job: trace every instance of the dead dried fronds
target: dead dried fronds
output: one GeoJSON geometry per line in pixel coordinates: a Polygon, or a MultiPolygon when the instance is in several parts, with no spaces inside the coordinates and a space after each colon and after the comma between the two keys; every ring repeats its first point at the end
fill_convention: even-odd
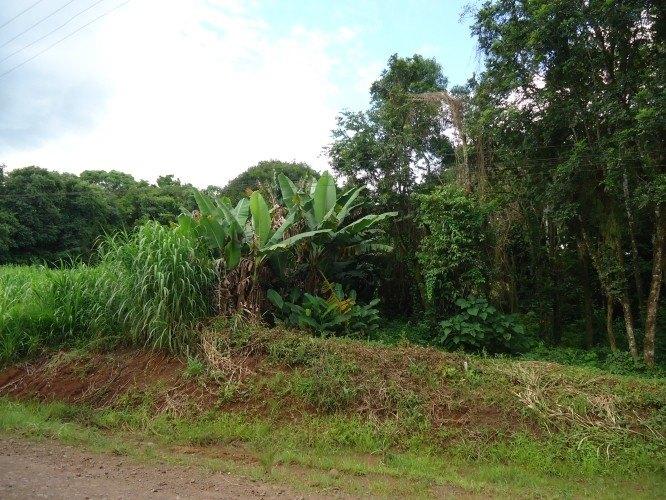
{"type": "Polygon", "coordinates": [[[524,406],[539,416],[550,432],[552,426],[561,430],[574,427],[588,431],[611,431],[644,435],[663,440],[663,435],[651,428],[644,419],[640,418],[637,414],[623,411],[619,404],[620,398],[614,394],[594,392],[595,379],[591,379],[582,384],[576,384],[556,371],[554,364],[549,371],[547,363],[523,362],[514,364],[510,370],[502,370],[517,386],[513,393],[524,406]]]}
{"type": "Polygon", "coordinates": [[[250,376],[254,374],[254,371],[248,368],[247,364],[248,359],[252,353],[252,350],[247,348],[239,350],[232,349],[228,337],[220,336],[217,332],[206,332],[202,337],[202,350],[205,362],[212,371],[216,379],[222,379],[227,387],[238,384],[250,376]]]}

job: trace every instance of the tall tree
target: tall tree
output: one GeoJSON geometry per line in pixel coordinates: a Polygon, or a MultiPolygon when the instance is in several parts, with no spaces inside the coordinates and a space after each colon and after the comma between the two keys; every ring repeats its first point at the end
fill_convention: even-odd
{"type": "Polygon", "coordinates": [[[396,251],[390,256],[384,257],[382,282],[380,286],[381,300],[389,314],[410,314],[413,305],[422,310],[428,302],[419,264],[416,255],[414,242],[419,241],[419,229],[414,219],[413,194],[430,182],[437,180],[453,162],[454,156],[453,146],[445,134],[448,123],[442,116],[439,104],[414,98],[428,92],[443,92],[448,84],[440,66],[435,60],[416,55],[404,59],[394,55],[389,58],[387,66],[370,88],[371,104],[367,111],[354,112],[346,111],[339,116],[328,151],[333,169],[351,185],[365,185],[373,192],[375,200],[382,210],[397,210],[402,216],[389,228],[396,251]]]}
{"type": "MultiPolygon", "coordinates": [[[[651,0],[588,1],[540,0],[497,0],[485,2],[477,14],[474,29],[487,66],[475,89],[476,115],[471,117],[477,128],[475,138],[497,184],[511,187],[516,205],[526,202],[516,191],[526,189],[535,193],[524,216],[534,217],[539,236],[533,243],[538,249],[540,240],[547,242],[552,282],[556,284],[563,259],[581,245],[590,257],[601,286],[610,303],[619,303],[623,312],[627,340],[631,353],[637,360],[639,352],[635,318],[642,317],[644,267],[650,260],[654,260],[646,317],[651,318],[646,341],[654,332],[662,275],[659,261],[659,208],[663,202],[656,186],[663,183],[664,170],[664,31],[663,7],[651,0]]],[[[654,357],[647,345],[644,354],[646,362],[652,365],[654,357]]],[[[554,297],[553,306],[560,302],[554,297]]]]}

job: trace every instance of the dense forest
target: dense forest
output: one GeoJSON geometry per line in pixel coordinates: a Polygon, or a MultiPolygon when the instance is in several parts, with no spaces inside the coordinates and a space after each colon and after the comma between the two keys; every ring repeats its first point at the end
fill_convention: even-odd
{"type": "MultiPolygon", "coordinates": [[[[372,203],[359,207],[357,215],[398,212],[385,226],[391,251],[365,252],[356,262],[356,269],[335,281],[367,304],[377,298],[383,318],[410,323],[410,340],[457,348],[515,353],[534,351],[540,345],[585,349],[612,360],[624,352],[650,366],[664,359],[664,308],[660,306],[666,218],[663,205],[666,194],[664,147],[666,111],[663,8],[651,1],[593,2],[583,8],[572,2],[519,2],[500,0],[485,3],[475,15],[473,29],[486,69],[463,86],[450,87],[438,61],[420,56],[392,56],[371,89],[369,109],[341,112],[326,151],[340,187],[365,187],[372,203]]],[[[197,210],[196,189],[168,175],[151,184],[120,172],[87,171],[77,176],[30,167],[0,173],[0,264],[42,261],[54,266],[63,259],[93,259],[99,236],[129,230],[148,220],[174,224],[179,214],[197,210]]],[[[222,188],[211,186],[202,192],[214,198],[228,197],[233,204],[257,189],[267,198],[276,193],[277,174],[283,173],[296,184],[317,174],[304,163],[261,162],[222,188]]]]}

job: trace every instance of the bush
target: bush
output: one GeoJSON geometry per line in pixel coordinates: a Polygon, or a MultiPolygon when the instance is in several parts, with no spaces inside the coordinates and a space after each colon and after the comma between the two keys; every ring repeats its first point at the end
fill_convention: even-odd
{"type": "Polygon", "coordinates": [[[428,194],[417,196],[418,208],[417,219],[426,232],[419,245],[417,256],[423,271],[426,298],[430,311],[438,315],[446,314],[457,299],[480,292],[487,281],[489,267],[486,262],[484,248],[488,238],[485,209],[472,197],[466,194],[459,188],[452,186],[445,186],[428,194]]]}
{"type": "Polygon", "coordinates": [[[465,299],[460,298],[455,302],[461,311],[456,315],[439,323],[439,335],[435,342],[444,348],[461,348],[476,350],[484,349],[490,352],[504,352],[517,350],[525,344],[526,331],[516,314],[504,314],[498,311],[483,298],[470,297],[465,299]]]}
{"type": "Polygon", "coordinates": [[[330,295],[327,299],[307,293],[303,294],[297,289],[292,290],[289,296],[289,300],[285,300],[274,290],[268,290],[268,298],[275,307],[275,318],[287,326],[307,329],[320,334],[336,334],[347,335],[361,333],[368,333],[378,328],[379,322],[379,313],[375,306],[380,302],[376,299],[366,305],[362,305],[356,302],[356,293],[352,290],[346,297],[340,283],[330,286],[330,295]]]}

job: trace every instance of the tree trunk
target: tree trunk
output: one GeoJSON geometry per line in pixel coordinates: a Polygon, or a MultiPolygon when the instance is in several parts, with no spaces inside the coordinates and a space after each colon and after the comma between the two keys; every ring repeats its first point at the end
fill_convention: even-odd
{"type": "Polygon", "coordinates": [[[630,352],[634,360],[638,361],[639,357],[636,342],[634,328],[634,320],[630,302],[627,293],[623,293],[620,298],[620,300],[623,310],[627,338],[630,352]]]}
{"type": "Polygon", "coordinates": [[[607,296],[606,319],[606,326],[608,339],[610,347],[613,352],[617,351],[617,346],[614,332],[613,321],[613,315],[614,303],[612,297],[607,296]]]}
{"type": "Polygon", "coordinates": [[[628,177],[625,169],[623,173],[623,189],[625,210],[627,218],[628,230],[630,241],[632,266],[640,316],[645,310],[645,306],[643,298],[643,289],[641,275],[639,265],[638,251],[635,234],[635,224],[630,202],[628,177]]]}
{"type": "Polygon", "coordinates": [[[643,347],[645,363],[649,366],[654,366],[654,356],[657,315],[663,272],[663,255],[665,236],[665,225],[662,213],[662,207],[660,206],[656,209],[655,236],[653,251],[653,265],[650,289],[647,306],[644,345],[643,347]]]}
{"type": "MultiPolygon", "coordinates": [[[[622,291],[619,298],[623,311],[626,333],[630,352],[634,360],[638,361],[639,357],[634,328],[634,319],[629,296],[627,279],[623,275],[622,291]]],[[[625,269],[622,245],[618,238],[614,238],[611,244],[615,251],[617,260],[621,269],[625,269]]]]}

